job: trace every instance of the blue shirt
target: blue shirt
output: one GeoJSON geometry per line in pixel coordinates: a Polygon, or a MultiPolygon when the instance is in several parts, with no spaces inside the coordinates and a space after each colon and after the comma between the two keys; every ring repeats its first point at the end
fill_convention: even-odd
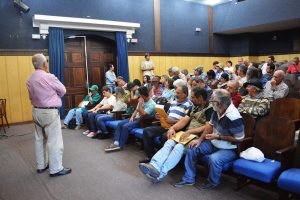
{"type": "Polygon", "coordinates": [[[116,76],[114,72],[111,73],[111,71],[107,71],[105,74],[106,80],[106,85],[115,85],[117,78],[116,80],[116,76]]]}
{"type": "Polygon", "coordinates": [[[165,88],[163,91],[162,95],[160,96],[163,97],[164,97],[169,101],[173,100],[175,95],[175,89],[173,89],[169,90],[165,88]]]}
{"type": "MultiPolygon", "coordinates": [[[[154,117],[155,115],[155,109],[156,103],[151,99],[150,99],[146,102],[144,101],[142,105],[142,107],[146,113],[147,113],[148,117],[154,117]]],[[[140,118],[140,113],[138,112],[135,118],[140,118]]],[[[138,109],[139,104],[138,104],[136,109],[138,109]]]]}
{"type": "MultiPolygon", "coordinates": [[[[223,115],[219,117],[217,112],[215,110],[213,113],[211,119],[209,123],[213,126],[213,133],[215,134],[219,134],[227,136],[232,136],[236,139],[241,141],[244,137],[244,121],[236,107],[232,104],[227,108],[227,109],[223,115]]],[[[211,140],[211,142],[216,148],[223,149],[232,149],[237,148],[237,145],[227,141],[214,139],[215,140],[211,140]]]]}
{"type": "Polygon", "coordinates": [[[189,99],[186,99],[184,102],[180,103],[176,102],[178,101],[173,101],[171,104],[167,114],[168,114],[169,118],[170,118],[174,120],[178,120],[184,117],[188,114],[189,110],[191,109],[193,104],[192,103],[189,99]]]}

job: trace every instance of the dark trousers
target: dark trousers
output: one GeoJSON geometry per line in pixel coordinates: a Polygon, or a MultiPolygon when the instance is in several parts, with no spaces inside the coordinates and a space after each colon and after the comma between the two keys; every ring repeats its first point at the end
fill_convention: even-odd
{"type": "Polygon", "coordinates": [[[143,134],[143,138],[144,150],[148,158],[152,158],[155,153],[155,147],[158,146],[154,143],[154,139],[159,136],[162,136],[162,146],[166,140],[166,134],[168,130],[162,127],[158,126],[152,126],[144,129],[143,134]]]}

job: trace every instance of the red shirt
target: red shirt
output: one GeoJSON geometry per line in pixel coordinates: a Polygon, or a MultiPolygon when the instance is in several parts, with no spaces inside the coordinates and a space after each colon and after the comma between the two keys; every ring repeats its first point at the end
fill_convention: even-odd
{"type": "Polygon", "coordinates": [[[238,108],[240,103],[241,103],[242,99],[242,98],[239,92],[237,92],[231,95],[232,99],[232,102],[236,108],[238,108]]]}
{"type": "Polygon", "coordinates": [[[286,73],[291,73],[292,74],[296,73],[300,73],[300,64],[296,65],[295,64],[291,64],[288,68],[288,69],[286,73]]]}

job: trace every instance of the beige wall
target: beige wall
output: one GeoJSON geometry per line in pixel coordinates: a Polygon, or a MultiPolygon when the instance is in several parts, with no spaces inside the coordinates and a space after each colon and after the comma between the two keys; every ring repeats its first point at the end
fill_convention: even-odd
{"type": "MultiPolygon", "coordinates": [[[[32,120],[32,114],[31,107],[26,86],[26,81],[29,76],[34,70],[31,61],[31,56],[0,56],[0,98],[7,98],[7,115],[9,123],[15,123],[28,121],[32,120]]],[[[167,74],[167,69],[172,66],[177,66],[181,69],[188,69],[189,72],[193,72],[194,68],[199,65],[204,67],[204,72],[210,69],[213,61],[217,60],[225,65],[226,60],[231,60],[235,65],[240,57],[199,57],[177,56],[152,56],[151,59],[154,63],[155,67],[155,74],[160,75],[167,74]]],[[[130,80],[138,78],[142,81],[141,64],[144,59],[144,56],[128,56],[129,66],[130,80]]],[[[266,61],[268,56],[243,56],[243,59],[256,62],[261,61],[266,61]]],[[[276,55],[275,57],[277,61],[284,60],[290,60],[296,56],[300,57],[300,54],[289,54],[287,55],[276,55]]]]}

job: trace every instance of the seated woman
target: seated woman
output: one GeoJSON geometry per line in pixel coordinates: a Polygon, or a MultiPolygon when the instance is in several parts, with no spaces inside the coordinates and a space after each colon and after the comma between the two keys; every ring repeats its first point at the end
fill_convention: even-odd
{"type": "Polygon", "coordinates": [[[227,73],[223,73],[222,75],[221,73],[221,78],[217,86],[219,89],[225,89],[227,85],[227,83],[229,80],[229,75],[227,73]]]}
{"type": "MultiPolygon", "coordinates": [[[[98,129],[97,134],[101,140],[108,137],[108,131],[105,124],[106,121],[113,121],[114,119],[114,114],[109,112],[106,114],[100,114],[96,116],[96,124],[98,129]]],[[[116,87],[116,94],[115,92],[116,98],[116,102],[113,108],[112,112],[122,111],[126,111],[127,107],[128,99],[124,90],[122,87],[116,87]]]]}
{"type": "Polygon", "coordinates": [[[172,78],[167,78],[165,82],[164,83],[165,88],[164,89],[162,94],[161,97],[165,97],[169,102],[173,101],[175,96],[175,90],[173,85],[173,81],[174,82],[172,78]]]}
{"type": "Polygon", "coordinates": [[[97,115],[105,112],[112,109],[116,102],[116,98],[115,96],[111,94],[110,89],[109,87],[105,86],[103,87],[102,88],[102,93],[104,97],[103,100],[92,109],[88,110],[88,112],[84,113],[83,116],[87,125],[88,129],[87,131],[83,132],[83,134],[89,136],[87,137],[92,137],[96,136],[97,132],[96,122],[95,118],[97,115]]]}

